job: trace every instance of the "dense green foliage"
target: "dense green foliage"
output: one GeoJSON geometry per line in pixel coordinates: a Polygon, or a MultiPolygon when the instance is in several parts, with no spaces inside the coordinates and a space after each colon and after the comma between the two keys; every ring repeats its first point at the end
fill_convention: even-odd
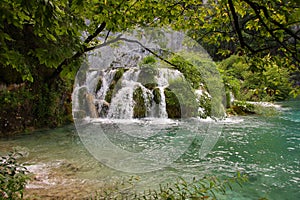
{"type": "Polygon", "coordinates": [[[234,55],[224,60],[218,64],[219,69],[223,76],[224,83],[227,91],[227,95],[230,95],[229,92],[232,92],[235,98],[239,100],[248,101],[277,101],[284,100],[290,97],[293,90],[293,84],[290,80],[290,73],[288,69],[281,66],[281,62],[277,63],[269,59],[264,61],[264,66],[261,66],[261,70],[251,71],[251,63],[245,56],[241,57],[241,56],[234,55]]]}
{"type": "Polygon", "coordinates": [[[200,85],[203,81],[202,76],[200,70],[197,65],[194,65],[188,61],[184,58],[178,55],[176,55],[170,59],[170,62],[176,66],[175,69],[176,69],[182,73],[189,82],[194,89],[198,89],[200,85]]]}
{"type": "Polygon", "coordinates": [[[255,0],[235,0],[209,1],[205,3],[188,0],[178,2],[169,0],[161,2],[154,0],[146,1],[95,1],[91,0],[83,1],[72,1],[64,0],[60,1],[36,0],[31,1],[23,0],[10,1],[4,0],[0,7],[1,15],[0,36],[1,40],[0,67],[15,69],[23,80],[33,81],[35,76],[52,77],[61,73],[69,78],[77,71],[71,63],[85,52],[96,47],[104,41],[96,36],[101,35],[106,36],[104,30],[115,32],[126,30],[138,26],[151,26],[168,25],[176,29],[189,29],[192,37],[198,39],[203,45],[217,50],[211,54],[242,52],[253,54],[259,53],[264,56],[271,52],[275,55],[280,54],[286,58],[288,63],[299,62],[298,44],[299,36],[298,30],[299,20],[299,5],[294,1],[287,1],[277,0],[270,2],[265,0],[261,1],[255,0]],[[39,73],[42,68],[50,68],[44,71],[39,73]]]}
{"type": "Polygon", "coordinates": [[[271,53],[272,56],[278,56],[283,57],[282,62],[288,65],[293,65],[299,68],[299,20],[300,16],[299,3],[289,0],[276,0],[272,1],[264,0],[223,0],[219,1],[210,1],[205,5],[199,7],[195,14],[199,20],[187,22],[186,26],[194,25],[193,31],[191,31],[191,35],[199,41],[211,54],[216,59],[220,59],[227,55],[239,53],[246,54],[250,57],[263,57],[271,53]]]}
{"type": "Polygon", "coordinates": [[[27,176],[28,171],[27,170],[22,164],[18,163],[16,159],[22,155],[18,153],[10,153],[6,156],[2,156],[0,159],[0,199],[22,199],[23,197],[23,192],[25,188],[26,182],[30,179],[28,175],[27,176]]]}
{"type": "Polygon", "coordinates": [[[7,88],[0,91],[0,135],[6,135],[9,133],[16,133],[22,131],[27,131],[32,130],[35,126],[36,128],[49,127],[55,127],[72,122],[71,109],[71,87],[70,82],[57,81],[56,84],[49,87],[47,84],[33,84],[35,83],[19,85],[11,89],[7,88]]]}

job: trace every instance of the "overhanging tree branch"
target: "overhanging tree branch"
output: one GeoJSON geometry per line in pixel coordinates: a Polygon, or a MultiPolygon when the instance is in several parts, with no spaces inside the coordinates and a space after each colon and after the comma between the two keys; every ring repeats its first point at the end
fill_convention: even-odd
{"type": "Polygon", "coordinates": [[[63,67],[69,64],[76,59],[82,56],[85,52],[89,51],[89,48],[87,47],[88,43],[92,41],[95,38],[105,29],[106,25],[105,21],[104,23],[103,21],[100,26],[96,29],[94,33],[88,36],[84,41],[82,46],[83,46],[80,50],[75,53],[72,57],[66,58],[62,61],[51,75],[49,78],[49,80],[52,80],[59,76],[59,74],[63,71],[63,67]]]}
{"type": "Polygon", "coordinates": [[[156,53],[149,48],[144,45],[140,42],[139,41],[125,38],[120,37],[123,35],[121,34],[119,34],[116,38],[103,43],[103,44],[98,45],[93,47],[91,47],[87,49],[88,51],[98,49],[100,48],[116,42],[119,41],[123,41],[131,43],[135,43],[139,45],[146,50],[152,54],[156,57],[170,65],[174,67],[178,67],[176,65],[165,59],[161,56],[156,53]]]}
{"type": "Polygon", "coordinates": [[[236,13],[234,5],[232,0],[228,0],[229,7],[231,12],[232,18],[233,16],[234,29],[238,36],[239,41],[242,48],[248,48],[251,52],[255,52],[254,51],[244,40],[241,29],[239,25],[239,22],[237,13],[236,13]]]}
{"type": "MultiPolygon", "coordinates": [[[[260,6],[256,3],[252,2],[249,0],[243,0],[252,8],[259,20],[262,25],[266,30],[274,39],[276,42],[288,52],[289,52],[296,62],[300,63],[300,60],[296,54],[297,49],[297,47],[295,52],[290,49],[282,42],[279,39],[274,33],[270,27],[265,23],[260,13],[260,11],[262,8],[262,6],[260,6]]],[[[294,37],[295,41],[299,40],[297,38],[299,37],[294,37]]],[[[230,1],[232,0],[228,0],[230,1]]],[[[265,13],[264,14],[265,16],[265,13]]],[[[267,19],[267,16],[266,17],[267,19]]]]}

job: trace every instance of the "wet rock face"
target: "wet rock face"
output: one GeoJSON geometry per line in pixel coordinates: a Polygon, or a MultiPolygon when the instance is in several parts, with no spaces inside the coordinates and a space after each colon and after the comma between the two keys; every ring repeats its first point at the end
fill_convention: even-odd
{"type": "Polygon", "coordinates": [[[142,94],[142,90],[140,87],[138,88],[134,91],[133,97],[134,103],[135,101],[134,107],[134,111],[133,109],[134,114],[133,118],[142,118],[146,116],[147,109],[145,105],[145,101],[143,96],[142,94]]]}

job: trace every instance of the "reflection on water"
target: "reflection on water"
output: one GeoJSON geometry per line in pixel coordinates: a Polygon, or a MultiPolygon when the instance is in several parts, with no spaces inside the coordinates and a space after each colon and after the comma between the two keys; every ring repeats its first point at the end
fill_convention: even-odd
{"type": "MultiPolygon", "coordinates": [[[[248,116],[228,119],[222,122],[222,134],[211,152],[204,158],[199,157],[199,150],[203,142],[203,138],[199,137],[194,138],[186,152],[170,165],[159,170],[147,173],[137,174],[140,178],[139,188],[157,187],[160,182],[172,181],[177,176],[188,178],[195,176],[199,177],[210,174],[216,174],[220,176],[233,176],[238,170],[249,174],[249,182],[245,184],[243,188],[236,187],[233,192],[229,191],[229,197],[219,197],[223,199],[257,199],[264,196],[270,199],[300,199],[300,193],[300,119],[300,101],[285,103],[279,116],[270,117],[248,116]]],[[[86,149],[77,135],[73,126],[68,126],[62,128],[38,132],[0,140],[0,151],[2,155],[13,148],[23,152],[27,157],[23,159],[30,164],[29,169],[37,173],[37,178],[28,186],[35,190],[39,190],[43,187],[52,187],[52,194],[55,189],[67,193],[73,190],[66,188],[78,188],[77,196],[83,195],[79,191],[88,193],[112,180],[117,180],[123,177],[128,178],[135,174],[118,171],[107,167],[96,160],[86,149]]],[[[176,122],[166,128],[160,128],[162,134],[154,135],[149,134],[144,137],[138,137],[134,135],[127,135],[125,139],[114,129],[112,123],[94,122],[99,126],[106,128],[106,131],[111,132],[108,138],[122,147],[133,152],[141,152],[146,148],[157,145],[166,141],[164,137],[174,138],[187,127],[180,127],[180,122],[176,122]],[[119,142],[124,139],[124,143],[119,142]]],[[[200,125],[190,124],[189,129],[200,125]]]]}

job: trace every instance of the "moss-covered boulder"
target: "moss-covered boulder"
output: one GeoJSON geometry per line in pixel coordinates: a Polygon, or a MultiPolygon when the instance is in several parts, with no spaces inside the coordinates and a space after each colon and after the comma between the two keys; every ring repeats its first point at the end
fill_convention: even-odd
{"type": "Polygon", "coordinates": [[[252,104],[248,103],[244,101],[234,101],[232,106],[231,106],[229,110],[230,114],[239,115],[255,114],[255,106],[252,104]]]}
{"type": "Polygon", "coordinates": [[[180,103],[174,92],[173,92],[168,88],[167,87],[164,91],[166,103],[166,110],[168,114],[168,118],[180,118],[181,116],[181,108],[180,103]]]}
{"type": "Polygon", "coordinates": [[[152,91],[153,95],[153,99],[156,104],[159,104],[161,102],[161,98],[160,89],[158,88],[156,88],[152,91]]]}
{"type": "Polygon", "coordinates": [[[119,80],[121,79],[123,75],[126,70],[123,68],[119,68],[117,72],[115,74],[113,80],[110,85],[105,97],[105,101],[109,103],[111,103],[112,98],[117,91],[121,88],[121,84],[119,80]]]}
{"type": "Polygon", "coordinates": [[[167,110],[168,114],[170,114],[169,118],[177,118],[196,117],[198,113],[198,105],[197,101],[196,96],[193,89],[188,82],[183,79],[179,78],[178,79],[170,80],[169,83],[169,87],[165,89],[166,102],[167,110]]]}
{"type": "Polygon", "coordinates": [[[133,110],[134,112],[134,116],[132,117],[137,118],[142,118],[146,116],[146,113],[147,109],[145,105],[145,101],[143,96],[143,92],[141,88],[139,87],[136,89],[135,90],[133,94],[134,106],[133,110]]]}

